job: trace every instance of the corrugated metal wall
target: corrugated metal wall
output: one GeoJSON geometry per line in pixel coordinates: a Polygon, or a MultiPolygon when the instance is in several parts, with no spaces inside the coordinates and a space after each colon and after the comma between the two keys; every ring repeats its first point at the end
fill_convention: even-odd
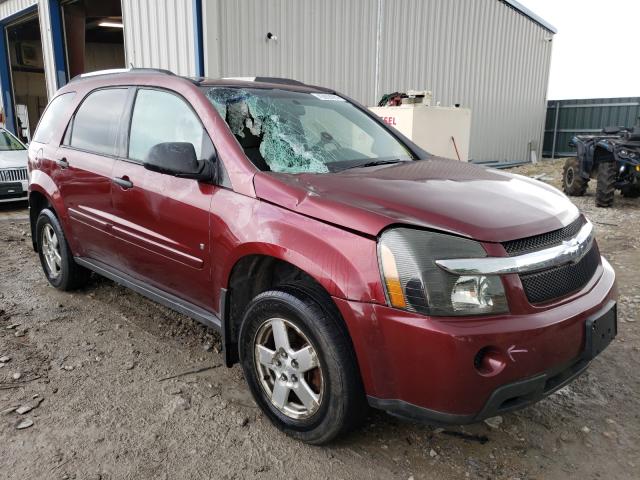
{"type": "Polygon", "coordinates": [[[631,127],[635,126],[640,115],[640,97],[626,98],[616,98],[549,101],[547,110],[544,143],[544,156],[575,156],[575,148],[568,146],[569,142],[574,135],[581,134],[592,134],[600,132],[604,127],[613,126],[620,126],[631,127]]]}
{"type": "Polygon", "coordinates": [[[474,161],[525,161],[529,159],[529,143],[533,142],[540,152],[546,107],[546,96],[551,49],[551,33],[500,1],[492,0],[385,0],[380,50],[380,93],[413,88],[426,88],[433,91],[434,99],[445,105],[459,104],[472,109],[471,156],[474,161]]]}
{"type": "MultiPolygon", "coordinates": [[[[551,33],[499,0],[357,0],[346,2],[339,0],[216,0],[219,4],[219,17],[207,23],[208,72],[225,76],[263,75],[288,77],[337,89],[368,105],[374,105],[382,94],[410,88],[433,90],[435,99],[445,105],[458,103],[473,109],[471,152],[474,161],[528,161],[530,144],[540,152],[546,107],[546,95],[551,48],[551,33]],[[278,35],[278,41],[266,40],[267,31],[278,35]]],[[[217,8],[208,3],[207,9],[217,8]]]]}
{"type": "MultiPolygon", "coordinates": [[[[329,86],[370,104],[374,100],[376,50],[377,0],[330,0],[320,1],[298,0],[219,0],[219,70],[222,76],[275,76],[291,78],[318,85],[329,86]],[[277,40],[267,40],[266,36],[269,31],[277,36],[277,40]]],[[[212,25],[207,24],[205,29],[210,30],[212,25]]]]}
{"type": "Polygon", "coordinates": [[[31,6],[36,4],[38,0],[6,0],[0,3],[0,19],[6,18],[31,6]]]}
{"type": "Polygon", "coordinates": [[[168,69],[179,75],[195,76],[194,36],[193,23],[193,0],[122,0],[122,10],[125,39],[125,52],[127,65],[133,64],[137,69],[142,67],[168,69]]]}
{"type": "MultiPolygon", "coordinates": [[[[552,34],[500,0],[232,0],[203,0],[206,70],[209,76],[261,75],[289,77],[339,90],[368,105],[374,105],[382,94],[410,88],[432,89],[435,100],[445,105],[459,103],[472,109],[471,156],[476,161],[528,161],[530,144],[540,150],[542,138],[552,34]],[[277,35],[278,41],[266,40],[267,31],[277,35]]],[[[137,67],[165,68],[182,75],[194,75],[196,71],[193,0],[122,0],[126,62],[137,67]]],[[[56,89],[48,0],[39,0],[39,8],[48,92],[51,96],[56,89]]],[[[37,0],[8,0],[0,4],[0,18],[33,4],[37,0]]]]}

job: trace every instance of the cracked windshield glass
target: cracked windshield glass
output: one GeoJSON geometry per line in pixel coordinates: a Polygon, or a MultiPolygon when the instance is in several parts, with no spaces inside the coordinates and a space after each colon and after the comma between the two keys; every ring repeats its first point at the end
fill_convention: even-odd
{"type": "Polygon", "coordinates": [[[412,155],[403,144],[366,114],[337,95],[326,93],[308,93],[288,91],[279,89],[248,89],[225,87],[206,87],[206,95],[226,122],[249,158],[260,170],[287,173],[320,173],[335,172],[351,168],[412,160],[412,155]]]}

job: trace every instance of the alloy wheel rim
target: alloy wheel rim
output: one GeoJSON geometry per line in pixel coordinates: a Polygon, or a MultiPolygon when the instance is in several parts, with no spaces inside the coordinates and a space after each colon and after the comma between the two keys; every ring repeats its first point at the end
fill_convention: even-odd
{"type": "Polygon", "coordinates": [[[255,366],[261,386],[274,407],[288,417],[299,420],[311,417],[318,411],[323,400],[325,384],[322,369],[315,348],[305,334],[288,320],[280,318],[267,319],[259,328],[254,339],[254,352],[255,366]]]}
{"type": "Polygon", "coordinates": [[[62,261],[60,251],[58,237],[50,224],[46,224],[42,231],[42,251],[45,261],[49,276],[55,279],[61,274],[61,265],[62,261]]]}

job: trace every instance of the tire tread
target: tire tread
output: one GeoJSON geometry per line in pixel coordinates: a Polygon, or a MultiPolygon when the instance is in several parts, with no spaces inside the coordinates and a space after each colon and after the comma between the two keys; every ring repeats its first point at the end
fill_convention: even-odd
{"type": "Polygon", "coordinates": [[[598,171],[596,195],[596,206],[605,208],[612,206],[614,201],[616,173],[616,167],[614,162],[602,162],[598,167],[598,171]]]}

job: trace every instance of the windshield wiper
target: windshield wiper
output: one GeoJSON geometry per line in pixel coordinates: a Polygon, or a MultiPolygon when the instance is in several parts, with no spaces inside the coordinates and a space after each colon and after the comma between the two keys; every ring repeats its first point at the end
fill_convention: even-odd
{"type": "Polygon", "coordinates": [[[360,168],[370,167],[389,164],[401,163],[407,161],[405,160],[398,159],[394,159],[392,160],[379,160],[368,162],[363,164],[359,164],[345,168],[345,170],[347,169],[360,168]]]}

